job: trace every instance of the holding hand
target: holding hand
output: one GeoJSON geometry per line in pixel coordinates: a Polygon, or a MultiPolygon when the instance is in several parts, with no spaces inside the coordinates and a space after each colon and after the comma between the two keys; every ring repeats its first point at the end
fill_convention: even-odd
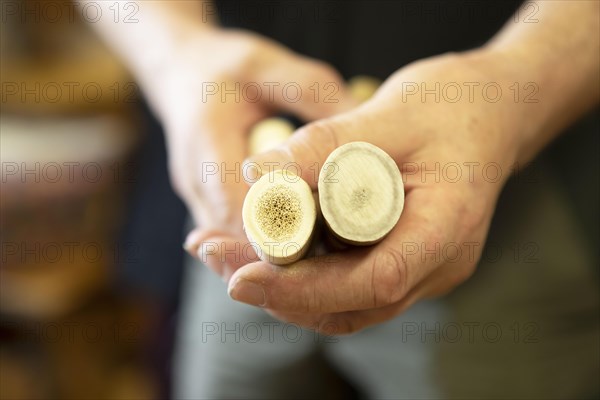
{"type": "Polygon", "coordinates": [[[282,268],[262,261],[249,263],[235,272],[229,282],[229,294],[236,300],[262,307],[278,318],[332,334],[353,332],[395,316],[419,299],[444,294],[471,275],[480,256],[498,195],[519,155],[522,137],[528,137],[523,130],[526,110],[508,95],[496,102],[464,94],[456,101],[436,101],[435,96],[408,95],[413,86],[432,88],[452,83],[477,82],[480,88],[490,81],[506,87],[505,72],[493,75],[482,71],[495,71],[487,57],[477,54],[440,56],[410,65],[391,76],[373,99],[352,111],[310,124],[298,130],[282,148],[254,157],[251,161],[263,165],[266,172],[276,162],[281,168],[291,161],[297,164],[305,180],[316,190],[317,183],[313,165],[323,165],[328,155],[340,145],[354,141],[365,141],[376,145],[389,153],[403,171],[406,191],[405,209],[398,224],[383,241],[372,247],[351,249],[322,257],[310,258],[282,268]],[[455,168],[451,178],[430,172],[450,165],[455,168]],[[495,166],[490,179],[486,179],[480,168],[487,165],[495,166]],[[456,251],[439,251],[451,247],[456,251]]]}
{"type": "MultiPolygon", "coordinates": [[[[242,203],[248,188],[239,173],[243,161],[248,155],[248,134],[252,126],[266,117],[278,112],[287,112],[309,121],[330,116],[353,105],[338,73],[326,64],[300,56],[260,36],[245,32],[216,29],[194,35],[182,42],[156,77],[145,80],[144,89],[166,129],[171,178],[177,193],[183,198],[195,220],[202,228],[191,233],[185,245],[191,253],[196,253],[201,240],[208,235],[217,236],[224,242],[231,243],[244,241],[241,218],[242,203]]],[[[222,264],[216,268],[222,273],[222,264]]],[[[228,268],[240,267],[239,263],[228,268]]]]}

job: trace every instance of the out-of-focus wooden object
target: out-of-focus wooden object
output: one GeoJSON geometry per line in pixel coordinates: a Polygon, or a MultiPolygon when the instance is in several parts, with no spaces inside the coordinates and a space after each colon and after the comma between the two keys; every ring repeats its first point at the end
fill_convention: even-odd
{"type": "MultiPolygon", "coordinates": [[[[128,314],[118,321],[115,316],[122,312],[125,303],[110,290],[115,266],[124,260],[125,249],[116,238],[124,221],[124,197],[136,179],[136,167],[132,160],[140,132],[134,112],[138,95],[135,84],[118,61],[80,20],[81,10],[71,2],[1,0],[2,18],[0,37],[1,117],[0,122],[2,171],[0,197],[0,228],[2,235],[0,269],[0,334],[3,344],[0,354],[0,398],[152,398],[156,388],[133,354],[145,346],[145,320],[136,320],[128,314]],[[58,19],[53,12],[57,10],[62,13],[58,19]]],[[[145,308],[137,306],[136,314],[145,308]]]]}
{"type": "Polygon", "coordinates": [[[123,189],[135,179],[132,166],[125,161],[135,142],[129,132],[133,127],[118,117],[106,116],[91,117],[24,120],[20,118],[4,117],[0,122],[2,134],[2,204],[0,208],[2,236],[2,275],[0,296],[1,312],[39,318],[58,316],[78,305],[105,284],[115,263],[120,261],[121,251],[114,237],[119,227],[122,215],[123,189]]]}
{"type": "Polygon", "coordinates": [[[107,249],[115,243],[114,236],[120,223],[123,189],[132,183],[133,169],[127,162],[139,135],[131,113],[137,95],[125,69],[80,19],[82,9],[69,2],[24,1],[2,1],[3,18],[0,57],[2,119],[1,124],[2,189],[0,213],[2,217],[2,248],[1,312],[38,318],[61,314],[77,306],[104,283],[116,259],[110,255],[119,251],[107,249]],[[103,251],[100,256],[93,255],[95,250],[103,251]]]}
{"type": "Polygon", "coordinates": [[[370,76],[362,75],[358,75],[348,80],[348,85],[351,96],[358,101],[362,103],[362,102],[366,101],[372,97],[378,89],[382,83],[379,79],[370,76]]]}
{"type": "Polygon", "coordinates": [[[26,115],[62,115],[120,111],[136,102],[137,87],[117,58],[99,41],[82,20],[82,9],[71,2],[52,2],[36,0],[10,1],[2,0],[1,48],[0,53],[0,74],[2,82],[2,112],[26,115]]]}
{"type": "Polygon", "coordinates": [[[284,142],[292,135],[295,129],[294,125],[286,119],[279,117],[272,117],[261,121],[252,128],[249,135],[249,154],[253,155],[268,151],[276,147],[284,142]]]}

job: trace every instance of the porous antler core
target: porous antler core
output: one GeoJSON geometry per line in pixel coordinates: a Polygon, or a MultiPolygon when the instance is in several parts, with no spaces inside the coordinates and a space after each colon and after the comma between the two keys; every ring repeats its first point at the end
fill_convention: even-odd
{"type": "Polygon", "coordinates": [[[256,220],[260,228],[265,235],[278,242],[288,240],[293,237],[298,230],[301,223],[302,213],[300,203],[300,199],[297,193],[285,185],[279,184],[270,188],[262,194],[256,202],[255,207],[256,220]]]}

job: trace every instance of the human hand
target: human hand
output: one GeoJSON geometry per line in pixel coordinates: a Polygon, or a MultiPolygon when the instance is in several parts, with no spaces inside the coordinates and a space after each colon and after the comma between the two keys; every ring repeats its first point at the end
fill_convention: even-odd
{"type": "Polygon", "coordinates": [[[397,225],[384,240],[372,247],[351,249],[321,257],[309,258],[284,267],[275,266],[263,261],[252,262],[238,269],[229,280],[229,292],[232,299],[262,307],[277,318],[330,334],[349,333],[392,318],[420,299],[445,294],[472,275],[480,256],[498,195],[523,147],[522,138],[530,136],[525,116],[535,104],[518,104],[506,93],[497,103],[478,95],[471,97],[463,85],[478,83],[480,88],[491,81],[506,89],[514,75],[507,69],[500,70],[492,56],[470,53],[461,55],[445,55],[414,63],[400,70],[387,80],[375,97],[355,110],[310,124],[300,129],[279,149],[254,157],[251,161],[264,166],[268,162],[283,166],[292,161],[300,168],[302,177],[316,190],[314,164],[322,166],[330,152],[346,142],[366,141],[378,146],[391,155],[403,172],[406,194],[404,211],[397,225]],[[448,101],[446,95],[437,102],[434,95],[409,95],[421,82],[430,90],[438,83],[442,86],[456,83],[464,88],[460,99],[448,101]]]}
{"type": "MultiPolygon", "coordinates": [[[[241,215],[242,203],[248,188],[241,176],[241,164],[247,156],[247,138],[251,127],[260,120],[277,112],[285,112],[309,121],[329,116],[352,106],[342,80],[336,71],[326,64],[296,54],[273,42],[254,34],[242,31],[213,29],[184,40],[161,69],[143,80],[143,88],[166,130],[171,180],[177,193],[182,197],[200,228],[192,232],[186,242],[187,250],[195,256],[202,239],[218,238],[221,243],[238,243],[245,238],[242,229],[241,215]]],[[[232,272],[239,264],[226,266],[232,272]]],[[[223,262],[216,267],[222,272],[223,262]]]]}

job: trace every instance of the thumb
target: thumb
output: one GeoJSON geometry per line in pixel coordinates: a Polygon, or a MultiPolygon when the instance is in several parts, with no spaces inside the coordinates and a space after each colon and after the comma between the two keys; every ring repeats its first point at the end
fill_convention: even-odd
{"type": "Polygon", "coordinates": [[[335,149],[344,144],[356,141],[363,141],[371,143],[381,148],[395,159],[398,137],[389,129],[390,124],[381,124],[379,115],[368,107],[360,107],[355,110],[311,123],[297,130],[288,140],[278,147],[270,151],[255,155],[247,159],[244,164],[244,177],[248,184],[252,184],[261,176],[277,169],[285,169],[298,175],[306,181],[313,190],[317,189],[319,173],[327,158],[335,149]]]}

